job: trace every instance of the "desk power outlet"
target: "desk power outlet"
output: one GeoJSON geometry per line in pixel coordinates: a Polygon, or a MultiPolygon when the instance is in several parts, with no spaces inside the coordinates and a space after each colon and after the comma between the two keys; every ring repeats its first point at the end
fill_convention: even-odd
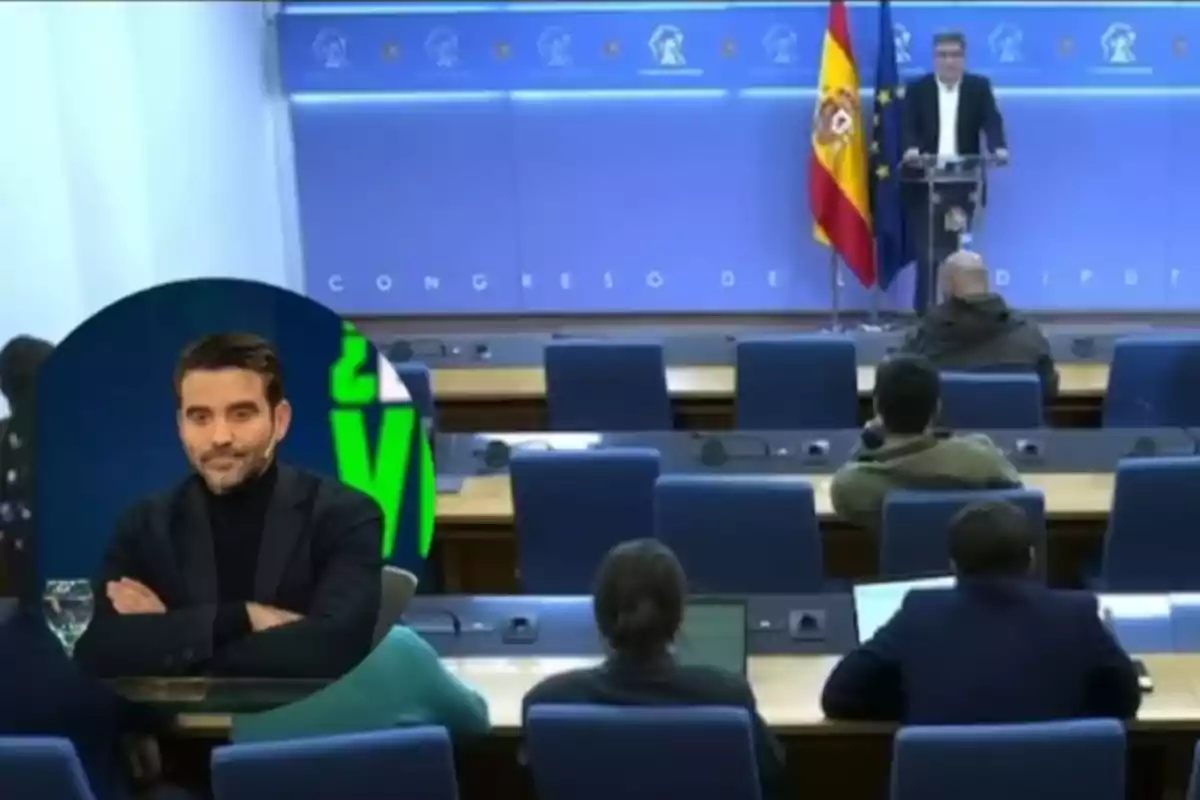
{"type": "Polygon", "coordinates": [[[802,641],[819,641],[825,639],[826,629],[826,614],[824,610],[817,609],[813,610],[805,610],[801,609],[789,611],[788,625],[789,635],[793,640],[802,641]]]}

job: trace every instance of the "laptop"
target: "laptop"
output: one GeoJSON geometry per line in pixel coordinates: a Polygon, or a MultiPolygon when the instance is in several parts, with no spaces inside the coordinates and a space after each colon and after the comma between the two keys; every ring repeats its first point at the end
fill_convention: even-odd
{"type": "Polygon", "coordinates": [[[900,608],[909,591],[917,590],[953,588],[956,579],[949,575],[902,581],[878,582],[858,584],[853,587],[853,597],[857,637],[860,644],[872,638],[878,629],[885,625],[900,608]]]}
{"type": "Polygon", "coordinates": [[[688,599],[679,635],[675,643],[675,657],[679,664],[715,667],[744,676],[747,672],[748,656],[747,608],[744,601],[721,598],[696,597],[688,599]]]}

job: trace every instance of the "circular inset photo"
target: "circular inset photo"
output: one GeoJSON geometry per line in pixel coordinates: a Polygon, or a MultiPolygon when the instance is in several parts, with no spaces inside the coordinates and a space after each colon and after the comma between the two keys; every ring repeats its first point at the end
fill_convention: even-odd
{"type": "Polygon", "coordinates": [[[416,587],[431,540],[435,498],[430,443],[402,381],[363,335],[323,305],[284,289],[244,280],[204,279],[161,285],[125,298],[85,321],[43,359],[36,383],[35,422],[16,432],[22,446],[37,447],[29,502],[10,514],[26,515],[37,557],[36,599],[44,621],[83,673],[107,683],[127,698],[156,707],[184,726],[226,735],[242,714],[272,713],[317,691],[330,692],[388,637],[416,587]]]}

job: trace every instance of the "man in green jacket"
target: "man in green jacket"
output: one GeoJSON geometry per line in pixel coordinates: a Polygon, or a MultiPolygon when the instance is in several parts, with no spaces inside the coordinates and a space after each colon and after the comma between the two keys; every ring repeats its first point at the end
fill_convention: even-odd
{"type": "Polygon", "coordinates": [[[898,355],[883,362],[876,369],[874,402],[877,417],[864,431],[862,445],[834,477],[830,495],[837,516],[852,524],[876,529],[887,494],[896,489],[936,490],[1020,488],[1022,479],[1014,466],[985,434],[938,436],[932,428],[940,410],[940,376],[931,362],[920,355],[898,355]]]}

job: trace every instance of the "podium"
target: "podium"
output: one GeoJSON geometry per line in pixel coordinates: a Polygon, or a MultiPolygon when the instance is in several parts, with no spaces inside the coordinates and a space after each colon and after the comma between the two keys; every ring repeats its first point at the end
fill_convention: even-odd
{"type": "Polygon", "coordinates": [[[918,160],[906,162],[901,182],[923,188],[925,192],[926,259],[918,258],[917,269],[930,272],[924,276],[927,289],[927,307],[935,305],[939,297],[936,274],[941,261],[947,256],[945,241],[948,235],[952,240],[949,252],[961,249],[964,235],[968,234],[978,243],[983,228],[987,171],[1001,163],[995,156],[987,155],[950,157],[923,155],[918,160]]]}

